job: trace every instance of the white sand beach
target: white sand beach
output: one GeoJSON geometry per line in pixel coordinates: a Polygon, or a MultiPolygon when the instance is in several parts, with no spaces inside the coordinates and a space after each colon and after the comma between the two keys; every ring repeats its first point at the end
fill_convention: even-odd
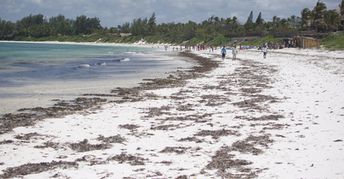
{"type": "Polygon", "coordinates": [[[211,54],[207,51],[193,52],[200,56],[208,57],[219,63],[219,67],[197,78],[187,80],[185,84],[175,87],[140,91],[137,100],[110,103],[60,118],[49,118],[39,121],[34,126],[16,127],[11,131],[0,135],[0,178],[167,178],[324,178],[339,179],[344,177],[344,99],[343,95],[344,83],[344,52],[313,50],[284,49],[269,53],[266,60],[259,51],[253,50],[239,51],[238,60],[228,58],[222,61],[215,52],[211,54]]]}

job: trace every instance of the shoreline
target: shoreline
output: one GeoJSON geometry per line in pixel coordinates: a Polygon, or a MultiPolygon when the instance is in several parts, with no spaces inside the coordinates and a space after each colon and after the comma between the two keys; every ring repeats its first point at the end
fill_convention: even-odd
{"type": "Polygon", "coordinates": [[[77,80],[75,79],[63,81],[58,79],[51,81],[41,81],[34,83],[28,83],[21,86],[11,86],[7,87],[5,86],[0,88],[0,106],[4,106],[0,110],[0,115],[7,113],[16,113],[17,110],[22,108],[47,107],[51,107],[57,99],[62,100],[71,100],[86,93],[107,93],[117,87],[133,87],[138,85],[146,78],[167,77],[169,72],[174,71],[180,68],[188,68],[194,65],[192,61],[179,57],[177,53],[167,52],[156,52],[155,50],[147,52],[147,54],[136,56],[133,53],[133,58],[150,58],[154,64],[160,63],[162,66],[158,68],[145,69],[141,69],[131,74],[110,74],[103,78],[98,78],[94,80],[84,79],[77,80]]]}
{"type": "MultiPolygon", "coordinates": [[[[77,86],[73,84],[66,84],[71,87],[66,90],[72,94],[65,94],[67,95],[60,94],[59,90],[52,90],[57,92],[56,95],[52,94],[51,96],[57,96],[53,98],[49,96],[50,93],[49,88],[52,86],[56,86],[55,84],[49,85],[48,82],[41,85],[37,89],[36,85],[27,85],[27,89],[22,89],[19,87],[9,87],[5,89],[0,89],[0,92],[7,94],[6,91],[10,91],[9,95],[24,95],[24,103],[30,103],[30,99],[34,102],[29,105],[20,105],[20,108],[16,107],[17,100],[13,99],[8,99],[2,100],[1,104],[6,104],[8,101],[9,107],[3,108],[0,112],[0,116],[7,113],[15,113],[17,109],[24,108],[31,108],[43,105],[38,105],[42,100],[45,101],[43,106],[51,106],[55,103],[49,100],[63,99],[70,100],[85,93],[99,93],[98,90],[91,90],[91,87],[86,88],[89,90],[72,90],[72,88],[77,88],[77,86]],[[25,90],[32,91],[31,96],[36,96],[40,99],[31,99],[31,97],[25,94],[25,90]],[[8,108],[10,111],[6,112],[8,108]]],[[[143,49],[147,49],[152,52],[157,53],[154,55],[160,55],[165,61],[165,57],[170,61],[177,66],[176,68],[180,66],[185,66],[180,64],[184,59],[180,60],[181,62],[173,62],[173,58],[178,56],[169,52],[167,53],[160,48],[151,50],[148,48],[155,48],[159,46],[159,44],[151,44],[147,45],[143,44],[127,44],[105,43],[96,43],[92,42],[88,43],[68,42],[46,41],[45,42],[25,41],[0,41],[4,43],[15,43],[48,44],[76,45],[97,46],[101,46],[114,47],[118,46],[125,47],[138,47],[143,49]]],[[[135,76],[135,75],[127,75],[127,77],[131,82],[127,83],[125,79],[121,79],[115,82],[111,82],[111,84],[117,84],[111,86],[118,87],[122,87],[135,86],[142,81],[145,77],[141,77],[134,79],[130,76],[135,76]]],[[[146,76],[149,78],[153,78],[156,76],[165,76],[166,71],[171,71],[170,67],[167,66],[159,70],[155,70],[151,75],[147,70],[139,72],[143,74],[137,75],[136,76],[146,76]]],[[[99,81],[94,83],[97,87],[100,83],[101,86],[105,86],[107,79],[100,79],[99,81]]],[[[113,89],[108,87],[108,91],[113,89]]],[[[192,64],[188,64],[187,66],[192,66],[192,64]]],[[[83,83],[82,79],[79,84],[83,83]]],[[[20,96],[17,98],[21,99],[20,96]]],[[[56,81],[58,83],[62,82],[56,81]]]]}
{"type": "Polygon", "coordinates": [[[142,90],[164,88],[179,85],[184,81],[199,76],[195,73],[202,73],[211,69],[204,69],[209,63],[201,61],[203,60],[211,61],[209,59],[195,56],[190,53],[180,52],[178,56],[189,59],[197,64],[191,65],[190,70],[186,69],[181,69],[174,71],[166,72],[166,78],[162,78],[144,79],[144,78],[133,87],[118,87],[112,90],[108,93],[91,93],[81,94],[69,100],[65,100],[57,99],[53,100],[52,105],[47,107],[40,107],[24,108],[18,109],[16,112],[0,114],[0,121],[3,121],[0,127],[0,134],[10,132],[13,128],[23,126],[33,125],[37,122],[46,118],[57,117],[61,117],[79,112],[88,109],[103,105],[109,102],[117,102],[121,103],[127,100],[135,100],[137,94],[142,90]],[[114,96],[116,100],[111,99],[114,96]],[[197,65],[201,65],[201,67],[197,67],[197,65]],[[106,98],[110,97],[110,99],[106,98]]]}
{"type": "Polygon", "coordinates": [[[163,48],[163,46],[166,45],[172,45],[163,43],[159,44],[160,43],[143,43],[139,42],[135,43],[115,43],[97,42],[76,42],[68,41],[64,42],[58,41],[12,41],[0,40],[0,44],[1,42],[12,43],[22,43],[41,44],[55,44],[74,45],[81,45],[100,46],[114,46],[133,47],[137,47],[150,48],[154,47],[156,48],[161,47],[162,50],[163,48]]]}
{"type": "MultiPolygon", "coordinates": [[[[51,117],[38,122],[34,125],[16,128],[11,132],[0,135],[0,155],[3,162],[0,166],[0,177],[28,177],[37,178],[62,177],[78,178],[82,177],[97,178],[107,177],[154,178],[186,178],[190,177],[203,178],[221,177],[226,178],[312,178],[316,176],[322,178],[343,178],[344,171],[341,167],[344,163],[343,149],[344,109],[344,98],[340,98],[344,84],[344,70],[340,71],[344,64],[335,59],[317,55],[316,51],[307,57],[302,55],[270,53],[265,60],[259,51],[244,51],[238,54],[238,60],[227,59],[223,61],[216,55],[203,51],[183,55],[198,56],[207,64],[194,67],[195,73],[187,73],[180,71],[164,79],[147,80],[140,88],[118,88],[107,95],[121,95],[124,99],[117,99],[104,105],[60,118],[51,117]],[[202,59],[207,56],[209,61],[202,59]]],[[[327,56],[337,56],[333,53],[327,56]]]]}

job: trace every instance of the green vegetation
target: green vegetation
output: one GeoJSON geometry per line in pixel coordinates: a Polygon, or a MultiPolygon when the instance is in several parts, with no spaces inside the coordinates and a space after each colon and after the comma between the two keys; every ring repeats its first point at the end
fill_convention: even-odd
{"type": "Polygon", "coordinates": [[[275,36],[270,35],[269,36],[265,36],[260,38],[255,39],[251,41],[247,41],[242,43],[242,45],[254,46],[258,46],[264,43],[275,43],[280,42],[280,39],[278,38],[273,37],[275,36]]]}
{"type": "Polygon", "coordinates": [[[340,32],[342,33],[336,33],[332,34],[327,37],[323,39],[322,39],[321,43],[324,47],[329,49],[332,50],[344,50],[344,32],[340,32]]]}
{"type": "MultiPolygon", "coordinates": [[[[223,45],[231,43],[231,39],[238,37],[254,37],[257,39],[249,42],[243,42],[244,45],[259,45],[265,42],[276,42],[279,38],[286,37],[291,37],[305,31],[328,33],[340,30],[344,30],[344,0],[341,0],[340,11],[332,10],[328,10],[325,3],[318,1],[313,9],[304,8],[299,17],[294,15],[287,18],[273,17],[272,21],[264,21],[261,11],[255,20],[254,18],[254,11],[250,12],[246,22],[242,24],[239,22],[237,17],[222,18],[213,16],[199,23],[190,21],[185,23],[166,23],[156,24],[156,17],[154,13],[148,18],[139,18],[135,19],[131,22],[127,22],[116,27],[107,28],[100,25],[100,20],[96,17],[91,18],[83,15],[79,16],[74,19],[69,19],[61,15],[47,19],[41,14],[27,16],[16,22],[7,21],[0,18],[0,40],[21,40],[44,41],[64,41],[87,42],[136,42],[142,39],[151,43],[167,43],[191,45],[202,44],[217,46],[223,45]]],[[[324,40],[324,44],[329,44],[332,36],[324,40]]],[[[334,45],[324,45],[329,47],[334,45]]]]}

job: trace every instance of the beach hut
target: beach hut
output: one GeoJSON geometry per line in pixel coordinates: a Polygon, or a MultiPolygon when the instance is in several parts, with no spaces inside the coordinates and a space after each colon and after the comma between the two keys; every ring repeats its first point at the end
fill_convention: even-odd
{"type": "Polygon", "coordinates": [[[303,48],[320,48],[320,40],[318,39],[313,38],[309,37],[305,37],[297,36],[298,37],[294,37],[294,42],[296,46],[296,47],[303,48]]]}

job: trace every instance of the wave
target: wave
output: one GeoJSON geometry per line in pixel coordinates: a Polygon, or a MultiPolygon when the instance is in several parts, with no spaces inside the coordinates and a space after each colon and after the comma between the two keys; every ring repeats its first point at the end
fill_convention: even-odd
{"type": "Polygon", "coordinates": [[[124,54],[137,55],[147,55],[145,53],[141,52],[124,52],[124,54]]]}
{"type": "Polygon", "coordinates": [[[130,52],[124,52],[124,54],[137,54],[139,52],[134,52],[128,51],[130,52]]]}
{"type": "Polygon", "coordinates": [[[37,62],[31,61],[18,61],[16,62],[11,63],[14,65],[26,65],[39,64],[37,62]]]}
{"type": "Polygon", "coordinates": [[[108,64],[105,62],[97,62],[99,63],[90,64],[92,65],[88,64],[81,64],[77,67],[80,68],[89,68],[93,66],[105,66],[108,64]]]}
{"type": "Polygon", "coordinates": [[[130,61],[130,58],[122,58],[120,59],[113,59],[110,61],[115,62],[126,62],[130,61]]]}
{"type": "Polygon", "coordinates": [[[120,61],[122,62],[126,62],[130,61],[130,58],[125,58],[120,61]]]}
{"type": "Polygon", "coordinates": [[[77,67],[82,68],[90,68],[92,66],[88,64],[82,64],[77,67]]]}

